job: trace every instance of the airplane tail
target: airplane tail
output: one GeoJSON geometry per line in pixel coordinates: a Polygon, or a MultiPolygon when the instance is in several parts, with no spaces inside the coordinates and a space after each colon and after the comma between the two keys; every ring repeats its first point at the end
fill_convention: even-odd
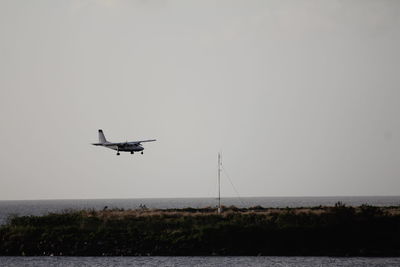
{"type": "Polygon", "coordinates": [[[102,143],[103,144],[108,142],[106,139],[104,134],[102,130],[100,128],[98,131],[99,139],[99,143],[102,143]]]}

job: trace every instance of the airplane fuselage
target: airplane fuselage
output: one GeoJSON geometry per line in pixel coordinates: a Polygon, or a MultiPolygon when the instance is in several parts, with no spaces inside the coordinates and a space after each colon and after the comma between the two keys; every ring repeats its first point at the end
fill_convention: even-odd
{"type": "Polygon", "coordinates": [[[112,147],[107,146],[105,146],[114,150],[126,152],[139,152],[144,150],[144,148],[142,146],[133,144],[123,144],[125,145],[117,146],[110,146],[112,147]]]}

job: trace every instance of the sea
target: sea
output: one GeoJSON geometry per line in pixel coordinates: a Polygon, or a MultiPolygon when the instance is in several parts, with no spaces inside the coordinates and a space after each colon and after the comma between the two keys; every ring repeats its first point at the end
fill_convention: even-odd
{"type": "MultiPolygon", "coordinates": [[[[239,256],[235,257],[215,257],[210,257],[0,257],[0,266],[192,266],[313,266],[400,266],[400,258],[334,257],[246,257],[239,256]]],[[[195,208],[216,207],[218,201],[213,198],[144,198],[140,199],[82,199],[60,200],[6,200],[0,201],[0,225],[6,223],[13,216],[19,216],[42,215],[50,213],[86,209],[92,209],[97,210],[118,208],[119,209],[135,209],[143,207],[158,209],[177,208],[185,208],[190,207],[195,208]]],[[[334,206],[338,201],[350,206],[359,206],[365,204],[377,206],[400,206],[400,196],[335,196],[333,197],[257,197],[235,198],[223,198],[221,201],[224,206],[249,207],[257,206],[278,208],[293,207],[334,206]]]]}
{"type": "Polygon", "coordinates": [[[156,267],[161,266],[191,266],[189,267],[204,266],[218,267],[225,266],[260,266],[283,267],[311,267],[315,266],[322,267],[326,266],[339,267],[361,267],[370,266],[374,267],[389,266],[397,267],[400,266],[400,258],[371,258],[349,257],[342,258],[334,257],[216,257],[212,256],[210,257],[0,257],[0,266],[14,267],[27,266],[93,266],[97,267],[114,266],[152,266],[156,267]]]}

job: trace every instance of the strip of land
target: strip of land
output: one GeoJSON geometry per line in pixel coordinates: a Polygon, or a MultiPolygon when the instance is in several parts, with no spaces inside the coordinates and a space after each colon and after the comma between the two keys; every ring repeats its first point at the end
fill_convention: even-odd
{"type": "Polygon", "coordinates": [[[357,207],[350,207],[338,202],[334,207],[290,208],[265,208],[260,206],[248,208],[224,207],[222,214],[217,214],[215,208],[157,209],[143,209],[128,210],[116,209],[69,211],[38,216],[11,216],[7,224],[0,226],[0,255],[25,255],[102,256],[177,255],[274,255],[297,256],[400,256],[400,206],[378,207],[364,205],[357,207]]]}

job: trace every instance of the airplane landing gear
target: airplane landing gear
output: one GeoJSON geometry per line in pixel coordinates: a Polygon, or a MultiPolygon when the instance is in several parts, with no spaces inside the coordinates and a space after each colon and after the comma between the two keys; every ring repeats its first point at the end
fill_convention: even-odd
{"type": "Polygon", "coordinates": [[[134,154],[134,152],[132,151],[129,153],[134,154]]]}
{"type": "Polygon", "coordinates": [[[143,151],[141,153],[143,156],[143,151]]]}
{"type": "Polygon", "coordinates": [[[118,151],[116,155],[119,156],[120,154],[118,151]]]}

